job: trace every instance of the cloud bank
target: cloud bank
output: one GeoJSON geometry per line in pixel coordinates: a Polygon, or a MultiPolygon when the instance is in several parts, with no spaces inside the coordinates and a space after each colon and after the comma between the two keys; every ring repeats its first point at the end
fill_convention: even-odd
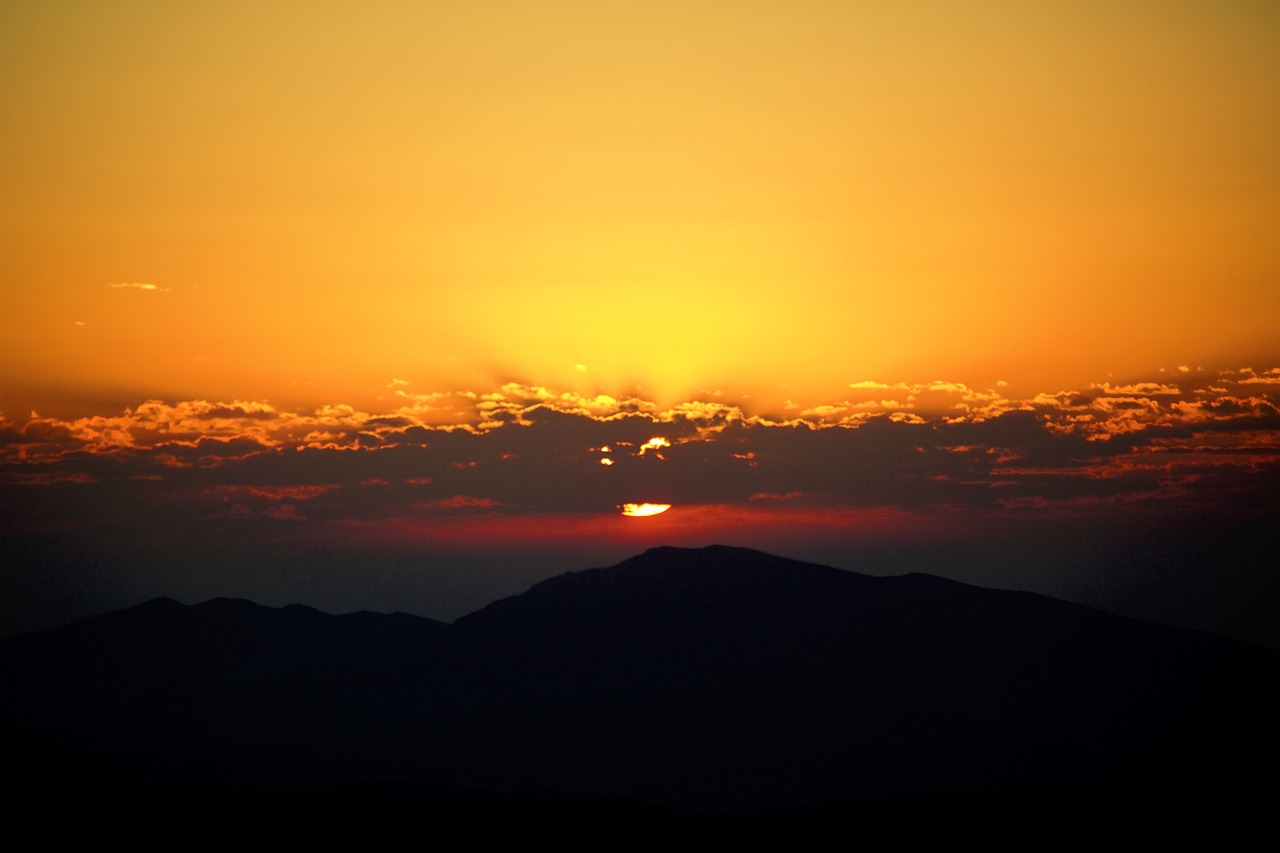
{"type": "Polygon", "coordinates": [[[493,391],[415,392],[394,381],[395,405],[370,413],[337,403],[306,411],[281,411],[262,401],[148,401],[115,415],[0,422],[0,482],[16,508],[3,523],[66,524],[65,497],[56,501],[44,491],[83,492],[77,523],[92,523],[104,513],[89,511],[97,494],[103,509],[131,504],[202,517],[273,519],[282,522],[355,520],[440,513],[610,513],[620,504],[650,501],[685,507],[692,505],[890,507],[919,512],[1066,511],[1076,507],[1158,504],[1247,510],[1274,500],[1280,439],[1280,369],[1186,370],[1153,381],[1107,382],[1019,399],[946,381],[918,385],[854,382],[848,399],[770,416],[717,400],[692,400],[664,409],[645,399],[580,394],[511,382],[493,391]]]}

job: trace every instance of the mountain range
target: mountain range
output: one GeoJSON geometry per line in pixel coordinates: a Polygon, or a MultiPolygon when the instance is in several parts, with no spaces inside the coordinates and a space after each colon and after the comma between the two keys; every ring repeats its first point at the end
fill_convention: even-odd
{"type": "Polygon", "coordinates": [[[279,813],[283,803],[361,803],[364,812],[404,801],[446,823],[463,815],[618,814],[650,825],[748,819],[757,827],[844,827],[854,813],[868,826],[927,802],[936,813],[973,815],[978,804],[1018,802],[1024,814],[1091,808],[1098,814],[1137,814],[1118,803],[1161,801],[1208,814],[1249,812],[1275,766],[1280,654],[1228,638],[1147,623],[1029,593],[983,589],[923,574],[872,577],[736,548],[654,549],[609,568],[566,573],[448,624],[400,613],[330,615],[298,605],[275,609],[223,598],[190,607],[165,599],[0,642],[0,671],[11,774],[26,781],[21,814],[45,816],[53,803],[168,797],[186,804],[235,801],[279,813]]]}

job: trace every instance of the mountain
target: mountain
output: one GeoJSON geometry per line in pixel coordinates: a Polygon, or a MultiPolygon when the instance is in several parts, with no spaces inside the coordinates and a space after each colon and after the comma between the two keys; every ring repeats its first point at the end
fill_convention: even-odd
{"type": "Polygon", "coordinates": [[[1028,593],[987,590],[920,574],[882,579],[719,545],[701,549],[656,548],[612,567],[563,574],[446,625],[402,614],[330,616],[298,605],[278,610],[226,599],[188,607],[163,599],[68,626],[0,642],[6,725],[15,766],[49,788],[253,796],[377,782],[513,792],[523,787],[618,798],[701,812],[860,802],[876,797],[965,797],[1066,790],[1107,797],[1162,791],[1203,805],[1204,797],[1246,796],[1252,775],[1280,755],[1274,730],[1280,654],[1226,638],[1141,622],[1028,593]]]}
{"type": "Polygon", "coordinates": [[[10,713],[20,713],[25,705],[33,718],[62,720],[85,719],[115,705],[173,688],[177,684],[265,684],[308,677],[349,676],[377,666],[379,661],[414,648],[448,625],[405,613],[385,614],[362,612],[334,616],[299,604],[275,610],[244,600],[220,598],[189,607],[164,597],[125,610],[109,613],[36,634],[21,635],[0,643],[0,664],[6,682],[25,686],[11,697],[10,713]]]}
{"type": "Polygon", "coordinates": [[[546,783],[569,788],[606,771],[619,777],[611,791],[659,801],[708,807],[806,801],[891,790],[971,789],[1036,784],[1143,785],[1219,772],[1235,753],[1232,740],[1275,682],[1276,655],[1222,638],[1144,623],[1027,593],[986,590],[925,575],[874,578],[729,547],[656,549],[614,567],[563,575],[459,620],[453,628],[495,692],[491,705],[519,698],[519,714],[504,722],[504,755],[520,754],[527,765],[553,765],[561,775],[546,783]],[[538,731],[519,725],[536,706],[538,731]]]}

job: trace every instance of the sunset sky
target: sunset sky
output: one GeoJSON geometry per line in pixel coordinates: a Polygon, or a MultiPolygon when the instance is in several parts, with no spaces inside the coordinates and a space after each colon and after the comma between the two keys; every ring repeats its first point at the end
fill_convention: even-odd
{"type": "Polygon", "coordinates": [[[726,542],[867,571],[929,570],[976,582],[1031,589],[1280,644],[1280,582],[1243,557],[1274,544],[1280,488],[1280,7],[1275,2],[489,3],[8,3],[0,11],[0,258],[0,530],[5,546],[0,627],[5,634],[164,594],[191,601],[223,594],[341,609],[405,610],[448,619],[555,572],[607,564],[651,545],[726,542]],[[671,504],[661,515],[622,517],[624,503],[671,504]]]}

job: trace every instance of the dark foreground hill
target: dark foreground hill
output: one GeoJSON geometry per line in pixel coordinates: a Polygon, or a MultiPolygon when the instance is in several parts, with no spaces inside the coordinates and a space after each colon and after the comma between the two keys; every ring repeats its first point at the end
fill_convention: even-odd
{"type": "Polygon", "coordinates": [[[341,801],[384,814],[393,801],[435,821],[499,815],[611,815],[652,826],[682,825],[723,832],[708,812],[751,810],[752,825],[848,830],[849,814],[870,826],[923,805],[943,815],[1017,808],[1020,814],[1136,814],[1138,800],[1207,813],[1243,809],[1267,792],[1276,756],[1276,653],[1216,636],[1148,624],[1031,594],[986,590],[923,575],[879,579],[728,547],[703,549],[655,549],[610,568],[565,574],[447,625],[401,614],[330,616],[300,606],[276,610],[224,599],[190,608],[165,600],[0,643],[8,755],[35,814],[58,798],[181,797],[189,810],[230,798],[249,813],[341,801]]]}

